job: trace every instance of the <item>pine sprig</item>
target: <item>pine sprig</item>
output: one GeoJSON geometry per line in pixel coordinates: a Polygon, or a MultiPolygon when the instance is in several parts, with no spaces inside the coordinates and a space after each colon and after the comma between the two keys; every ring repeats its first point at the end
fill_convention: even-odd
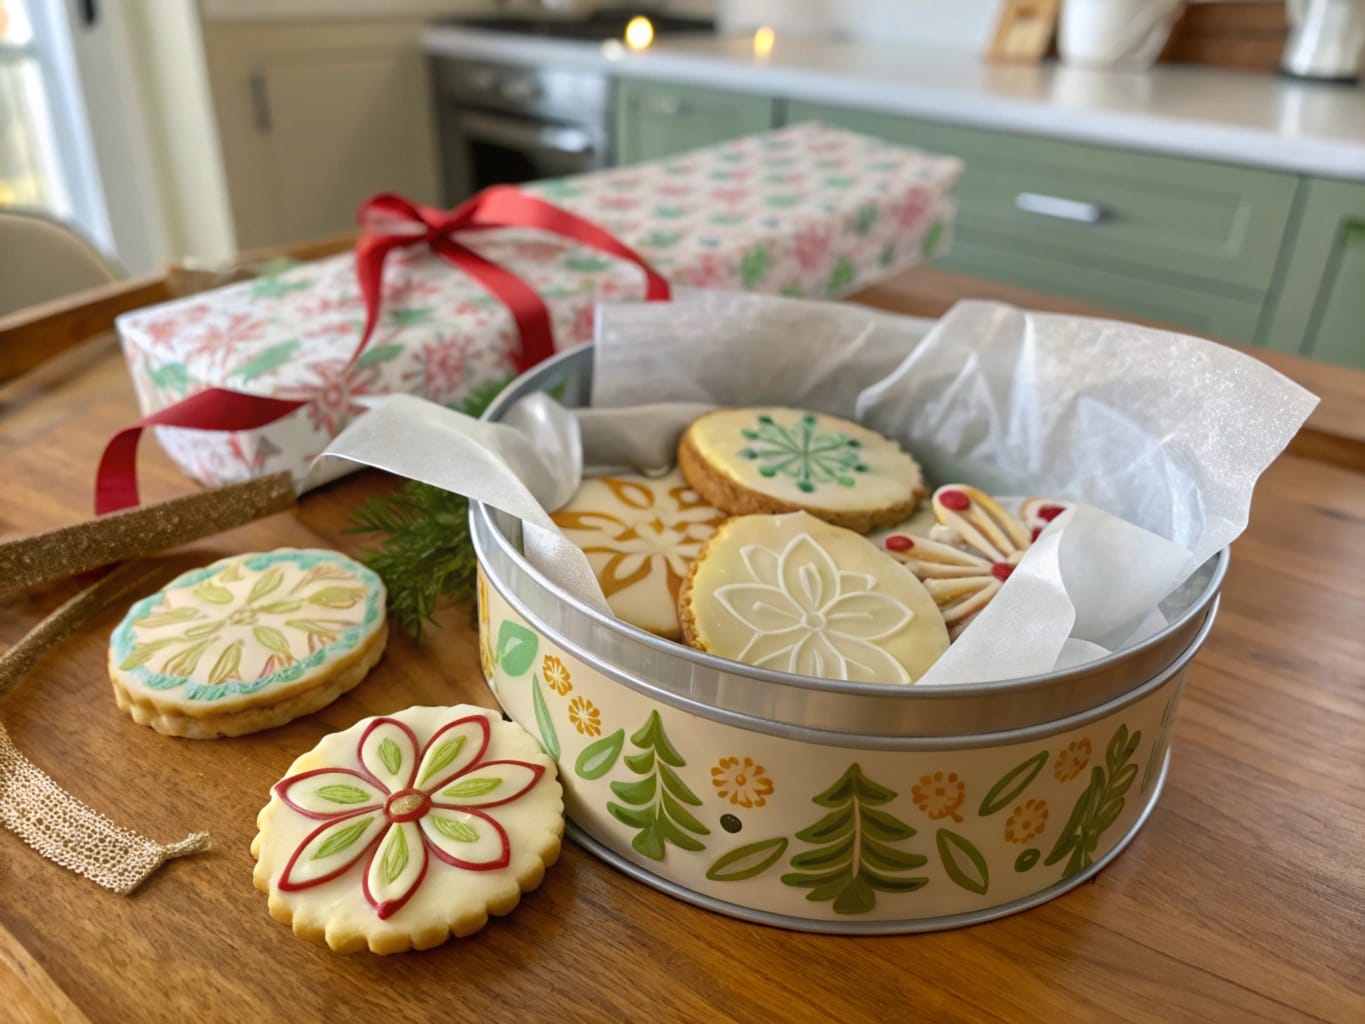
{"type": "MultiPolygon", "coordinates": [[[[425,622],[434,622],[435,612],[443,599],[467,604],[473,598],[477,564],[469,532],[468,503],[466,497],[423,483],[411,480],[392,494],[370,498],[353,510],[350,532],[384,535],[379,545],[359,557],[382,578],[387,588],[389,611],[402,630],[419,640],[425,622]]],[[[477,387],[457,408],[470,416],[480,415],[507,384],[505,378],[477,387]]]]}

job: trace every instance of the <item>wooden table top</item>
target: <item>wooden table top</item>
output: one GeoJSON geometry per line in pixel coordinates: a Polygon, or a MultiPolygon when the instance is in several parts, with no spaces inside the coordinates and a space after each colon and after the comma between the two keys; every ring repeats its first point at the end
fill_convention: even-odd
{"type": "MultiPolygon", "coordinates": [[[[1095,881],[1031,911],[968,929],[919,936],[851,938],[790,933],[728,919],[679,902],[619,874],[570,843],[539,889],[475,937],[402,957],[337,956],[272,921],[251,879],[255,815],[292,759],[328,732],[418,703],[494,703],[481,677],[471,611],[449,607],[421,645],[396,634],[370,680],[320,713],[254,737],[202,742],[167,739],[133,723],[115,708],[105,670],[106,639],[125,607],[112,608],[49,654],[0,703],[0,716],[18,747],[78,797],[125,825],[164,842],[204,828],[214,837],[210,852],[167,864],[130,898],[112,894],[42,859],[10,833],[0,834],[0,1019],[23,1021],[682,1020],[1365,1020],[1365,543],[1365,472],[1365,446],[1353,435],[1350,396],[1365,394],[1365,374],[1334,370],[1332,416],[1320,429],[1331,444],[1280,458],[1260,481],[1249,529],[1235,545],[1217,628],[1193,664],[1178,718],[1167,787],[1146,828],[1095,881]]],[[[0,391],[0,538],[77,522],[89,513],[94,462],[108,435],[134,419],[134,399],[118,355],[110,351],[0,391]]],[[[226,554],[286,545],[360,549],[365,541],[344,531],[356,502],[395,483],[367,472],[308,496],[296,509],[174,553],[183,569],[226,554]]],[[[937,314],[959,294],[997,294],[1040,307],[1072,305],[919,270],[866,300],[917,314],[937,314]]],[[[0,643],[10,644],[76,589],[70,582],[0,601],[0,643]]],[[[142,460],[145,498],[155,500],[187,492],[188,482],[150,442],[142,460]]]]}

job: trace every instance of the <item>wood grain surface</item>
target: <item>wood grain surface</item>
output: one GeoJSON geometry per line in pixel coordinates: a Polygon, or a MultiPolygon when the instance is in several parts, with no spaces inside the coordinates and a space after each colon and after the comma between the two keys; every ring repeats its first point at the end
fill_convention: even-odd
{"type": "MultiPolygon", "coordinates": [[[[477,936],[417,955],[339,957],[273,922],[251,880],[254,817],[294,755],[360,718],[420,703],[493,702],[480,675],[471,610],[449,607],[421,645],[396,635],[371,679],[325,710],[283,728],[231,741],[174,741],[138,726],[115,709],[105,668],[107,636],[125,609],[116,606],[51,652],[0,703],[0,715],[20,749],[79,797],[126,825],[164,841],[204,827],[214,836],[209,853],[168,864],[130,898],[113,895],[50,863],[0,830],[0,1020],[178,1021],[768,1021],[1003,1020],[1007,1021],[1365,1021],[1365,551],[1365,474],[1290,454],[1271,467],[1258,489],[1250,530],[1236,543],[1218,625],[1193,665],[1178,718],[1167,790],[1142,834],[1096,881],[1029,912],[973,928],[930,935],[856,939],[790,933],[731,920],[678,902],[619,874],[570,843],[540,889],[477,936]]],[[[20,392],[0,394],[0,538],[76,523],[89,513],[94,462],[106,437],[135,417],[131,390],[117,355],[106,351],[20,392]]],[[[363,541],[344,531],[355,503],[396,483],[368,472],[306,497],[295,510],[174,552],[167,561],[186,569],[229,553],[287,545],[360,549],[363,541]]],[[[0,643],[9,644],[76,589],[74,581],[0,600],[0,643]]],[[[142,464],[148,501],[184,493],[192,487],[148,440],[142,464]]],[[[913,282],[892,305],[908,312],[937,313],[954,295],[913,300],[913,282]]]]}

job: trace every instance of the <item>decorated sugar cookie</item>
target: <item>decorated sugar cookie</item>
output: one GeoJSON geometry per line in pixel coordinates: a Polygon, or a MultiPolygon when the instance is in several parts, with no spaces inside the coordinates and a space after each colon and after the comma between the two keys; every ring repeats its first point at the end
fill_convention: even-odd
{"type": "Polygon", "coordinates": [[[372,571],[335,551],[283,549],[228,558],[179,576],[162,590],[135,603],[112,635],[109,654],[110,675],[118,705],[136,721],[164,734],[192,738],[234,737],[279,725],[322,708],[359,683],[382,655],[387,639],[384,585],[372,571]]]}
{"type": "Polygon", "coordinates": [[[916,682],[948,646],[949,640],[942,616],[924,585],[864,537],[801,512],[782,516],[756,515],[733,518],[722,525],[696,562],[680,596],[680,616],[686,641],[694,647],[755,666],[836,680],[905,684],[916,682]]]}
{"type": "Polygon", "coordinates": [[[584,480],[572,501],[551,516],[569,538],[585,551],[613,612],[624,621],[673,640],[681,635],[676,611],[680,586],[703,545],[726,515],[703,501],[676,471],[655,480],[640,476],[607,477],[584,480]]]}
{"type": "Polygon", "coordinates": [[[367,949],[382,954],[429,948],[483,928],[489,915],[508,914],[558,857],[563,829],[562,791],[554,764],[523,729],[486,709],[464,705],[452,707],[419,707],[362,721],[345,731],[329,735],[293,763],[256,819],[259,831],[252,844],[255,886],[268,894],[270,914],[301,937],[347,953],[367,949]]]}
{"type": "Polygon", "coordinates": [[[940,608],[951,635],[956,638],[999,591],[1042,529],[1068,507],[1063,503],[1033,497],[1022,503],[1018,517],[1009,513],[993,499],[976,488],[954,483],[937,489],[931,501],[936,522],[923,536],[915,524],[907,524],[872,538],[923,581],[940,608]]]}
{"type": "Polygon", "coordinates": [[[804,510],[826,521],[863,533],[904,520],[926,492],[918,464],[894,442],[856,423],[834,417],[784,408],[721,409],[698,418],[684,434],[679,445],[679,466],[686,479],[708,502],[732,514],[777,513],[804,510]]]}

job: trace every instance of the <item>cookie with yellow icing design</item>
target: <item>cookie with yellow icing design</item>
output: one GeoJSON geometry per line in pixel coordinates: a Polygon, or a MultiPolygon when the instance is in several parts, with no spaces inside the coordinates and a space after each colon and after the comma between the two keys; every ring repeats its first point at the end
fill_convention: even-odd
{"type": "Polygon", "coordinates": [[[386,645],[385,589],[379,578],[367,568],[335,551],[283,549],[227,558],[180,576],[159,591],[135,603],[110,638],[109,669],[117,704],[136,721],[167,735],[194,738],[237,736],[276,726],[324,707],[359,683],[380,658],[386,645]]]}
{"type": "Polygon", "coordinates": [[[380,954],[426,949],[481,929],[490,915],[509,914],[558,857],[563,830],[563,800],[554,764],[522,728],[485,709],[464,705],[450,707],[419,707],[361,721],[345,731],[329,735],[293,763],[256,819],[259,831],[252,844],[255,887],[268,894],[270,915],[302,937],[347,954],[367,949],[380,954]]]}
{"type": "Polygon", "coordinates": [[[641,476],[602,477],[585,480],[571,501],[552,515],[554,521],[586,554],[613,612],[622,620],[672,640],[681,636],[676,610],[680,586],[704,544],[727,515],[704,502],[676,470],[655,480],[641,476]]]}
{"type": "Polygon", "coordinates": [[[685,639],[691,646],[748,664],[804,675],[847,681],[904,684],[916,682],[948,647],[949,640],[942,616],[924,585],[866,538],[803,513],[778,516],[756,515],[728,519],[707,545],[682,590],[679,608],[685,639]]]}
{"type": "Polygon", "coordinates": [[[805,511],[831,523],[862,533],[906,519],[926,492],[918,464],[893,441],[858,424],[834,417],[782,407],[716,410],[693,421],[679,443],[678,464],[685,478],[708,502],[732,514],[774,513],[805,511]]]}

